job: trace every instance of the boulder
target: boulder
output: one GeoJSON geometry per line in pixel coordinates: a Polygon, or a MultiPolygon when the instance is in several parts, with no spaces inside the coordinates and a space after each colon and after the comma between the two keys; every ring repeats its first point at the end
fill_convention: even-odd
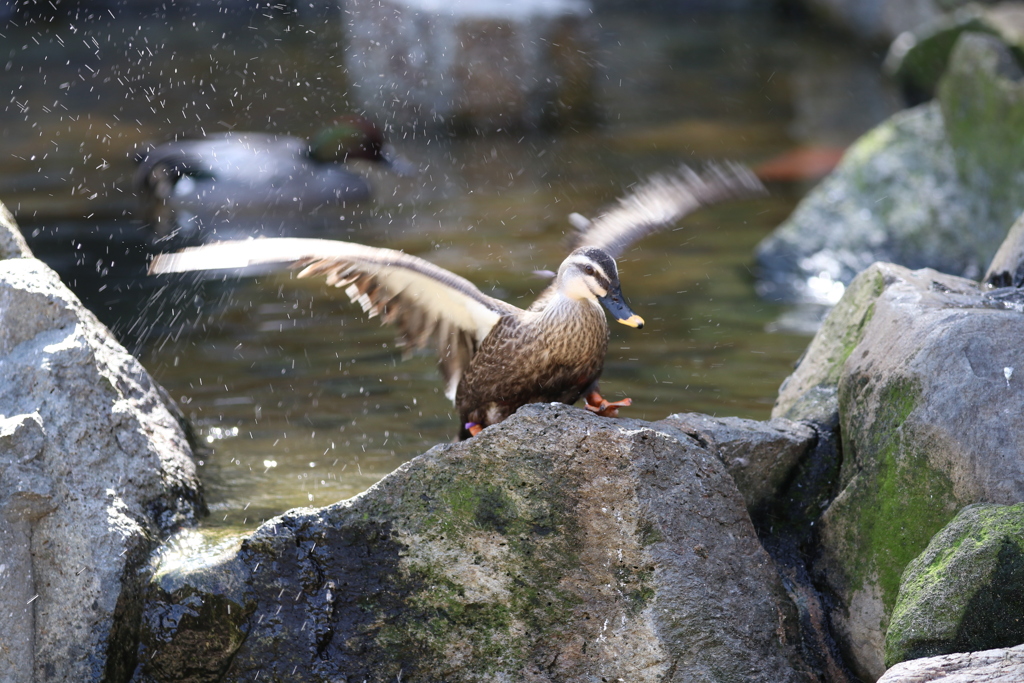
{"type": "Polygon", "coordinates": [[[779,418],[764,422],[732,417],[719,418],[697,413],[675,414],[658,423],[678,429],[692,437],[721,460],[743,496],[747,509],[752,512],[760,509],[778,497],[800,461],[807,456],[817,441],[817,433],[810,426],[779,418]]]}
{"type": "Polygon", "coordinates": [[[608,419],[559,404],[532,404],[465,443],[438,446],[400,467],[362,495],[326,508],[295,510],[266,523],[240,544],[184,562],[166,555],[151,586],[145,609],[143,646],[134,680],[225,680],[354,681],[722,681],[814,681],[801,657],[797,620],[772,561],[757,540],[740,494],[719,459],[683,432],[663,424],[608,419]]]}
{"type": "Polygon", "coordinates": [[[946,139],[941,108],[935,102],[898,113],[850,146],[837,169],[802,200],[791,215],[758,245],[755,252],[759,271],[758,293],[770,299],[835,304],[855,275],[881,259],[917,268],[926,266],[970,277],[979,277],[1006,232],[1008,225],[971,227],[973,200],[958,178],[953,149],[946,139]]]}
{"type": "Polygon", "coordinates": [[[917,96],[929,98],[934,94],[940,79],[946,70],[951,52],[961,34],[967,32],[987,33],[998,37],[1020,56],[1024,47],[1024,2],[1003,2],[988,6],[972,3],[947,14],[942,14],[900,34],[891,45],[885,61],[885,71],[901,83],[910,92],[917,96]]]}
{"type": "Polygon", "coordinates": [[[584,121],[593,117],[595,108],[593,47],[596,29],[590,5],[586,0],[534,0],[512,3],[502,0],[439,3],[433,0],[354,0],[345,6],[348,28],[345,63],[353,84],[354,98],[370,116],[384,123],[393,139],[400,139],[399,131],[436,127],[489,131],[505,128],[530,128],[584,121]]]}
{"type": "Polygon", "coordinates": [[[887,634],[885,656],[887,667],[911,659],[961,652],[968,652],[1015,646],[1024,642],[1024,503],[1011,506],[978,505],[966,507],[951,522],[932,538],[924,552],[912,561],[905,570],[887,634]]]}
{"type": "MultiPolygon", "coordinates": [[[[182,425],[144,369],[81,304],[49,268],[16,245],[20,258],[0,259],[0,615],[0,682],[123,680],[133,665],[141,615],[134,595],[145,583],[144,569],[157,540],[194,520],[201,503],[195,469],[182,425]]],[[[0,224],[0,245],[22,244],[11,222],[0,224]]]]}
{"type": "Polygon", "coordinates": [[[893,262],[915,269],[925,267],[974,279],[979,278],[1024,206],[1024,150],[1024,84],[1020,80],[1022,72],[1008,47],[994,36],[971,32],[960,35],[939,89],[939,100],[898,114],[858,140],[846,153],[835,172],[804,198],[792,215],[757,247],[761,295],[782,300],[835,303],[854,276],[875,261],[893,262]]]}
{"type": "Polygon", "coordinates": [[[878,683],[921,683],[925,681],[945,681],[949,683],[968,683],[973,682],[998,683],[1016,683],[1024,679],[1024,644],[1016,647],[978,652],[961,653],[911,660],[897,665],[890,669],[879,679],[878,683]]]}
{"type": "Polygon", "coordinates": [[[835,411],[842,440],[842,465],[838,491],[819,521],[820,555],[814,566],[817,577],[839,601],[831,621],[855,674],[872,681],[883,673],[884,636],[896,601],[902,572],[961,507],[977,502],[1016,503],[1024,500],[1024,417],[1017,408],[1024,400],[1019,339],[1024,332],[1024,294],[1019,290],[982,291],[975,282],[925,269],[916,271],[890,264],[875,264],[859,276],[809,346],[807,354],[782,387],[772,416],[794,419],[835,411]]]}

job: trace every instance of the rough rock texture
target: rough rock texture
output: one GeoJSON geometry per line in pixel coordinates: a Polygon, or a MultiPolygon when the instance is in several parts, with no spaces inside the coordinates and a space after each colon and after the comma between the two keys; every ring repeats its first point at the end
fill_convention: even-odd
{"type": "Polygon", "coordinates": [[[891,666],[905,660],[953,653],[986,650],[1024,643],[1024,503],[1012,506],[980,505],[965,508],[931,540],[924,552],[912,561],[904,572],[898,597],[886,636],[886,665],[891,666]]]}
{"type": "Polygon", "coordinates": [[[912,660],[899,664],[888,670],[878,683],[923,683],[927,681],[946,683],[1018,683],[1024,679],[1024,645],[1011,648],[955,654],[912,660]]]}
{"type": "Polygon", "coordinates": [[[811,344],[803,361],[782,387],[773,415],[794,418],[827,411],[830,406],[839,413],[843,458],[839,492],[825,512],[820,523],[821,553],[815,572],[841,603],[832,616],[838,638],[857,674],[870,681],[883,673],[883,640],[904,568],[963,505],[979,502],[1014,503],[1024,500],[1024,417],[1018,408],[1024,398],[1024,383],[1020,378],[1024,355],[1018,340],[1024,332],[1024,303],[1018,290],[982,293],[976,283],[928,270],[914,271],[890,264],[876,264],[859,276],[811,344]]]}
{"type": "Polygon", "coordinates": [[[534,404],[468,442],[437,447],[407,463],[359,497],[319,510],[295,510],[264,525],[235,549],[201,565],[165,561],[154,582],[145,615],[146,634],[135,681],[184,679],[181,668],[169,675],[164,662],[188,663],[202,680],[252,680],[321,681],[786,681],[813,680],[800,659],[796,619],[772,562],[755,535],[741,497],[719,459],[677,429],[631,420],[607,420],[567,406],[534,404]]]}
{"type": "Polygon", "coordinates": [[[854,143],[835,172],[805,198],[790,217],[757,247],[760,272],[759,290],[768,297],[832,304],[855,275],[875,261],[893,262],[912,268],[928,267],[974,279],[979,278],[1024,206],[1024,155],[1007,152],[1019,149],[1024,133],[1024,84],[1020,80],[1021,72],[1007,46],[991,35],[967,32],[959,38],[939,90],[939,100],[898,114],[854,143]]]}
{"type": "MultiPolygon", "coordinates": [[[[199,500],[198,484],[184,432],[146,372],[43,263],[31,258],[0,259],[0,624],[0,682],[121,680],[132,669],[140,614],[132,597],[145,579],[139,572],[158,538],[192,520],[199,500]]],[[[19,239],[0,227],[1,244],[17,244],[19,239]]]]}
{"type": "Polygon", "coordinates": [[[595,101],[593,89],[594,70],[592,9],[586,0],[541,0],[438,3],[432,0],[355,0],[345,5],[349,26],[345,62],[365,110],[391,128],[442,126],[474,130],[553,125],[583,121],[593,116],[595,101]]]}
{"type": "Polygon", "coordinates": [[[659,423],[674,427],[695,438],[722,461],[743,496],[748,510],[754,511],[778,497],[797,464],[805,457],[816,442],[817,434],[811,427],[781,418],[763,422],[732,417],[720,418],[701,414],[689,413],[672,415],[659,423]]]}

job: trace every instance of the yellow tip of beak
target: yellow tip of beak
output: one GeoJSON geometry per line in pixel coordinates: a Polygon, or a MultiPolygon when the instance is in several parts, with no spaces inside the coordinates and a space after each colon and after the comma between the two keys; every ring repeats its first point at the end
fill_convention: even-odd
{"type": "Polygon", "coordinates": [[[635,314],[626,319],[617,319],[617,322],[633,328],[642,329],[645,323],[643,319],[638,315],[635,314]]]}

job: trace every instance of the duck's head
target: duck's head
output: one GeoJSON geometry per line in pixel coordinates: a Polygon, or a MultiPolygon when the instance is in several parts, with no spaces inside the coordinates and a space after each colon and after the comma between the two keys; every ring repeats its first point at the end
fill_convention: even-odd
{"type": "Polygon", "coordinates": [[[601,249],[593,247],[582,247],[572,252],[562,263],[558,271],[556,286],[561,294],[571,299],[596,301],[601,303],[619,323],[635,328],[643,328],[644,320],[629,308],[622,294],[615,262],[608,253],[601,249]]]}
{"type": "Polygon", "coordinates": [[[309,157],[320,163],[339,162],[356,159],[362,159],[383,164],[400,175],[411,175],[416,169],[407,161],[396,155],[390,145],[386,144],[383,133],[369,120],[355,115],[340,118],[310,141],[309,150],[309,157]]]}

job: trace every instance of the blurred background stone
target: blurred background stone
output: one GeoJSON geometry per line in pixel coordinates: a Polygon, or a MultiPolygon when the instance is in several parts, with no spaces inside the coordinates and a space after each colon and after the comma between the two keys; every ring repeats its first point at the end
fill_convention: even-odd
{"type": "Polygon", "coordinates": [[[589,122],[596,114],[594,36],[591,6],[584,0],[486,0],[480,3],[466,0],[354,0],[345,6],[348,35],[345,63],[353,82],[354,94],[369,115],[381,121],[393,138],[398,139],[396,132],[440,126],[466,131],[492,131],[504,128],[537,128],[589,122]]]}

